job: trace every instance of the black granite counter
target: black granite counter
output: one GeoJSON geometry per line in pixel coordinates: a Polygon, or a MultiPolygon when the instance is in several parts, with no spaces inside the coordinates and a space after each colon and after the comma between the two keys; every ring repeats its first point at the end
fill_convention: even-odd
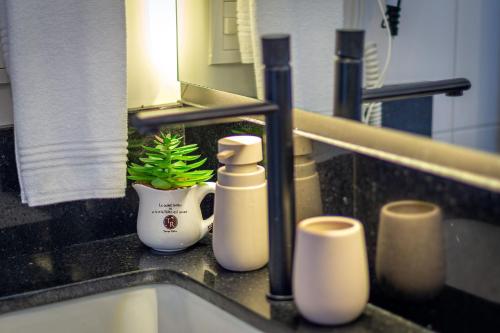
{"type": "MultiPolygon", "coordinates": [[[[13,129],[0,129],[0,313],[126,287],[154,283],[174,283],[188,289],[265,331],[327,331],[378,332],[423,331],[421,327],[401,319],[403,317],[424,327],[441,332],[491,332],[500,326],[499,260],[498,239],[500,223],[500,194],[354,153],[315,143],[315,149],[320,153],[317,166],[320,177],[324,214],[353,216],[364,224],[371,281],[370,305],[356,322],[342,327],[322,328],[308,323],[298,315],[293,302],[269,303],[264,296],[268,289],[267,270],[241,274],[228,272],[216,264],[210,248],[210,239],[206,239],[187,251],[173,256],[154,255],[135,237],[138,197],[129,186],[125,199],[86,200],[32,208],[21,204],[15,164],[13,129]],[[387,201],[414,199],[431,201],[442,207],[445,218],[447,253],[447,285],[436,298],[423,302],[411,302],[389,297],[379,287],[375,272],[379,210],[387,201]],[[380,308],[402,316],[396,316],[380,308]]],[[[262,130],[245,123],[185,128],[186,143],[197,143],[208,159],[206,168],[218,168],[216,156],[218,138],[238,133],[260,134],[262,130]]],[[[134,160],[144,139],[132,131],[129,141],[129,159],[134,160]]],[[[202,207],[205,217],[212,215],[213,196],[208,196],[202,207]]]]}
{"type": "Polygon", "coordinates": [[[31,307],[128,287],[156,283],[169,283],[181,286],[262,330],[270,332],[288,331],[313,332],[425,332],[425,329],[379,308],[369,304],[360,318],[348,325],[333,327],[321,327],[308,322],[298,314],[293,302],[269,302],[265,296],[268,289],[268,274],[266,269],[245,273],[236,273],[225,270],[216,263],[212,253],[209,236],[194,246],[184,252],[173,255],[163,255],[155,253],[141,244],[136,235],[131,235],[64,247],[48,252],[16,256],[0,259],[0,314],[31,307]]]}

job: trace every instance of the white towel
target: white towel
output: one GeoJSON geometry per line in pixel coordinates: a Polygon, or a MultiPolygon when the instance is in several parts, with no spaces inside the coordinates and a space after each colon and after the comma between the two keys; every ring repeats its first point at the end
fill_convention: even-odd
{"type": "Polygon", "coordinates": [[[9,63],[13,97],[16,153],[22,201],[32,206],[43,205],[66,201],[94,198],[123,197],[126,184],[127,126],[126,91],[126,60],[125,9],[123,0],[7,0],[8,42],[9,63]]]}
{"type": "MultiPolygon", "coordinates": [[[[248,7],[250,13],[249,24],[252,28],[253,52],[258,98],[264,100],[264,84],[260,36],[264,34],[273,33],[287,33],[291,35],[291,61],[293,73],[293,94],[295,107],[330,115],[333,113],[334,52],[335,38],[335,30],[343,27],[343,0],[316,0],[312,1],[268,0],[237,0],[249,3],[248,7]]],[[[246,22],[245,18],[246,12],[242,11],[237,14],[242,16],[242,22],[246,22]]],[[[246,45],[246,36],[243,32],[244,41],[240,40],[240,45],[246,45]]],[[[242,10],[247,7],[241,5],[242,10]]],[[[241,23],[246,28],[247,24],[241,23]]]]}

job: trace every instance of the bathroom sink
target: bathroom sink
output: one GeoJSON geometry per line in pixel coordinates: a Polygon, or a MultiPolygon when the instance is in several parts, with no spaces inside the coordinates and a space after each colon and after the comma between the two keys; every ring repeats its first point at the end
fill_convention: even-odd
{"type": "Polygon", "coordinates": [[[10,313],[0,316],[0,333],[64,333],[68,332],[77,333],[128,333],[199,332],[262,332],[200,297],[178,286],[165,284],[144,286],[119,290],[28,309],[10,313]]]}

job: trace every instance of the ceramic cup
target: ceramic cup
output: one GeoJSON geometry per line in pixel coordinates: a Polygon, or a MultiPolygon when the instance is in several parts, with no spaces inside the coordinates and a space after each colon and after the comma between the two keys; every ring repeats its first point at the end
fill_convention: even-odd
{"type": "Polygon", "coordinates": [[[307,219],[299,223],[297,229],[293,273],[293,287],[295,302],[301,314],[308,320],[318,324],[327,325],[343,324],[352,321],[360,315],[368,301],[369,291],[368,266],[363,227],[359,221],[347,217],[331,216],[321,216],[307,219]]]}
{"type": "Polygon", "coordinates": [[[445,283],[445,265],[444,242],[441,211],[439,207],[431,203],[419,201],[395,201],[387,204],[381,209],[378,236],[376,259],[376,275],[379,282],[387,291],[408,298],[426,299],[436,295],[445,283]]]}
{"type": "Polygon", "coordinates": [[[204,197],[210,193],[215,193],[215,183],[209,182],[204,184],[182,189],[172,190],[160,190],[139,184],[132,185],[139,195],[140,200],[137,225],[137,232],[140,239],[144,244],[158,251],[169,252],[182,250],[194,244],[204,237],[212,226],[213,222],[213,215],[207,219],[203,220],[200,205],[204,197]]]}

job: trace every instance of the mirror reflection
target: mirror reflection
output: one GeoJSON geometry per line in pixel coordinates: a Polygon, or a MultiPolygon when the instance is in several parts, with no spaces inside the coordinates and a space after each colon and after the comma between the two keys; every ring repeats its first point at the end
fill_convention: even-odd
{"type": "MultiPolygon", "coordinates": [[[[373,158],[361,155],[301,136],[295,135],[294,140],[294,154],[296,205],[296,212],[300,219],[315,216],[350,216],[362,222],[364,228],[370,274],[370,298],[369,302],[438,331],[454,331],[468,326],[472,317],[478,319],[492,309],[500,309],[500,295],[497,291],[500,272],[491,267],[491,262],[497,261],[500,256],[498,214],[495,203],[499,200],[498,194],[373,158]],[[447,311],[449,304],[454,304],[452,312],[447,311]],[[471,303],[477,306],[473,309],[469,308],[471,303]]],[[[217,148],[211,142],[230,136],[241,135],[264,136],[262,127],[246,122],[237,122],[184,128],[187,143],[198,142],[209,157],[217,155],[217,148]]],[[[215,168],[221,167],[216,158],[212,157],[207,162],[207,166],[215,168]]],[[[267,167],[266,156],[260,165],[267,167]]],[[[484,323],[495,320],[488,316],[484,323]]]]}
{"type": "MultiPolygon", "coordinates": [[[[180,81],[251,97],[263,98],[263,84],[259,36],[269,33],[290,33],[292,40],[292,58],[294,107],[330,117],[334,115],[354,119],[372,126],[381,126],[431,138],[440,141],[495,153],[500,149],[500,139],[498,122],[500,103],[497,94],[499,90],[500,40],[494,36],[500,24],[496,18],[500,11],[500,4],[495,1],[482,0],[478,2],[448,0],[437,3],[433,1],[391,1],[373,0],[293,2],[283,0],[261,1],[218,1],[178,0],[178,52],[180,81]],[[364,31],[364,37],[358,44],[359,70],[362,77],[358,100],[346,96],[348,112],[333,106],[342,97],[338,92],[346,89],[339,82],[353,82],[354,76],[339,77],[339,58],[354,56],[338,49],[343,45],[334,31],[339,29],[358,29],[364,31]]],[[[356,39],[351,35],[344,37],[351,42],[356,39]]]]}

